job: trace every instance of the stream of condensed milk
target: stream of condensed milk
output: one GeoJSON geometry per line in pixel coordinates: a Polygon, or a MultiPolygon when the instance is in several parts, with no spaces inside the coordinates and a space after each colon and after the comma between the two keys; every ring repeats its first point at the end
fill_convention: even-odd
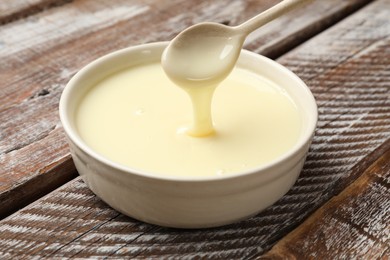
{"type": "Polygon", "coordinates": [[[210,87],[211,97],[214,92],[212,103],[204,99],[207,104],[197,104],[204,110],[212,109],[213,120],[200,112],[199,118],[213,124],[216,132],[199,138],[188,134],[186,129],[198,131],[192,126],[193,116],[191,103],[187,94],[175,86],[162,70],[160,62],[134,66],[109,76],[91,88],[81,101],[76,112],[76,125],[81,138],[96,152],[113,161],[129,168],[164,176],[197,178],[232,174],[250,170],[269,163],[287,152],[297,142],[302,124],[298,108],[282,87],[249,70],[236,67],[218,87],[210,87]]]}
{"type": "Polygon", "coordinates": [[[186,91],[191,100],[193,109],[193,121],[191,126],[186,131],[187,134],[197,137],[203,137],[215,133],[212,117],[211,106],[213,94],[216,88],[230,73],[234,66],[239,55],[244,38],[240,35],[234,35],[231,37],[226,37],[223,28],[211,32],[200,28],[195,34],[208,37],[191,37],[187,40],[186,36],[182,36],[179,42],[167,47],[162,56],[162,66],[168,77],[179,87],[186,91]]]}

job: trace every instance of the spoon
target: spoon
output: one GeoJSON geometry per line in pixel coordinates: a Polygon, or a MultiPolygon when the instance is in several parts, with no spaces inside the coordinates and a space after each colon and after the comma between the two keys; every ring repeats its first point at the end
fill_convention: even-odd
{"type": "Polygon", "coordinates": [[[214,91],[218,84],[227,77],[235,65],[247,35],[258,28],[297,6],[310,0],[285,0],[271,8],[236,27],[231,27],[216,23],[202,23],[191,26],[176,36],[169,44],[163,53],[161,62],[164,70],[168,77],[177,85],[188,93],[192,103],[193,111],[193,124],[189,129],[185,128],[185,132],[189,135],[195,137],[202,137],[209,136],[215,133],[211,113],[211,102],[214,91]]]}
{"type": "Polygon", "coordinates": [[[165,72],[172,81],[184,88],[191,86],[214,85],[222,81],[230,72],[233,68],[238,58],[245,39],[251,32],[296,7],[311,0],[285,0],[247,21],[235,27],[226,26],[221,24],[207,22],[194,25],[184,30],[173,39],[165,50],[162,56],[162,66],[165,72]]]}

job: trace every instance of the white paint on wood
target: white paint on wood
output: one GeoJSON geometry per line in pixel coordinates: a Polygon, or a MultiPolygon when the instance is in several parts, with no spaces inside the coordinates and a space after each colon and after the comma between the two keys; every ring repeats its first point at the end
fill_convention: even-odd
{"type": "Polygon", "coordinates": [[[49,210],[54,211],[61,212],[64,214],[66,214],[66,212],[85,212],[93,210],[100,210],[98,209],[94,209],[87,206],[77,205],[71,205],[59,203],[45,202],[44,203],[36,204],[32,206],[32,208],[42,210],[49,210]]]}
{"type": "MultiPolygon", "coordinates": [[[[73,34],[77,34],[78,37],[97,30],[108,27],[121,21],[127,20],[144,13],[150,9],[145,5],[107,5],[103,8],[94,12],[83,12],[83,6],[78,6],[71,5],[64,6],[62,12],[56,12],[56,10],[48,10],[46,15],[40,16],[30,17],[28,21],[21,21],[16,26],[13,24],[3,26],[0,31],[0,37],[4,46],[0,50],[0,57],[3,58],[11,56],[27,49],[33,50],[44,44],[46,48],[50,45],[54,45],[63,40],[65,35],[67,40],[71,39],[73,34]],[[69,22],[69,17],[72,17],[72,22],[69,22]]],[[[89,9],[86,5],[84,8],[89,9]]]]}

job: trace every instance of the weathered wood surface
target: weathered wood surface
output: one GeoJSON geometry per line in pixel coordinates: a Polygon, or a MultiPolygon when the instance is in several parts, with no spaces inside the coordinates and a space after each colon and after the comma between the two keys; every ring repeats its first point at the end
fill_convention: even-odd
{"type": "MultiPolygon", "coordinates": [[[[203,21],[211,21],[237,24],[278,2],[277,0],[261,1],[191,1],[179,0],[162,2],[154,0],[113,1],[93,0],[67,1],[42,0],[26,1],[9,1],[1,6],[10,6],[10,13],[35,13],[25,19],[21,16],[0,27],[0,181],[0,218],[27,204],[75,176],[75,171],[71,161],[63,132],[59,122],[57,109],[59,98],[65,84],[75,72],[92,60],[114,50],[141,43],[171,39],[178,32],[191,24],[203,21]],[[56,4],[56,8],[42,9],[38,12],[32,12],[27,6],[49,6],[56,4]],[[41,184],[38,191],[36,183],[41,184]]],[[[251,36],[246,46],[250,49],[276,56],[294,46],[304,39],[334,23],[349,13],[370,1],[366,0],[317,1],[306,7],[291,13],[251,36]]]]}
{"type": "Polygon", "coordinates": [[[359,178],[339,195],[331,200],[318,210],[300,226],[274,246],[271,251],[262,257],[262,259],[340,259],[390,259],[390,253],[390,149],[359,178]]]}
{"type": "MultiPolygon", "coordinates": [[[[385,188],[368,184],[361,196],[373,199],[378,192],[388,190],[388,164],[383,162],[389,157],[383,154],[390,149],[390,76],[389,72],[390,46],[390,27],[389,12],[390,0],[378,0],[277,60],[293,70],[306,81],[315,95],[319,106],[319,119],[318,128],[302,174],[290,192],[274,205],[255,217],[226,227],[204,230],[180,230],[163,228],[142,223],[124,216],[109,208],[94,195],[79,178],[53,192],[0,222],[0,255],[4,257],[22,256],[53,257],[127,257],[136,258],[169,257],[247,258],[260,256],[301,223],[315,210],[350,185],[356,185],[341,194],[340,198],[351,197],[350,202],[340,199],[341,207],[347,208],[349,204],[360,200],[355,189],[366,175],[371,176],[374,169],[383,167],[385,181],[380,182],[385,188]]],[[[387,257],[388,251],[388,235],[386,229],[389,225],[389,209],[388,204],[367,215],[362,221],[370,221],[366,218],[382,220],[381,224],[376,226],[379,235],[370,237],[371,241],[381,240],[376,244],[382,247],[382,255],[387,257]]],[[[337,248],[338,255],[343,256],[343,245],[331,244],[337,248]]],[[[300,251],[302,258],[311,257],[300,251]]],[[[351,219],[359,216],[351,211],[351,219]]],[[[361,210],[366,209],[365,205],[360,205],[361,210]]],[[[299,229],[292,234],[300,234],[299,229]]],[[[370,229],[367,233],[377,232],[370,229]]]]}
{"type": "Polygon", "coordinates": [[[0,25],[14,21],[19,19],[24,18],[49,8],[59,6],[70,2],[73,0],[4,0],[0,2],[0,25]]]}

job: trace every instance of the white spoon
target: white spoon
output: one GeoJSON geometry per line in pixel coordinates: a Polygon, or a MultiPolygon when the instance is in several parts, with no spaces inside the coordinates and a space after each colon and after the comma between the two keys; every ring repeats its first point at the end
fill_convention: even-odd
{"type": "Polygon", "coordinates": [[[208,136],[214,133],[214,129],[211,114],[211,102],[214,90],[219,83],[227,77],[233,68],[239,56],[242,46],[247,35],[256,29],[276,18],[295,7],[310,0],[285,0],[260,14],[236,27],[231,27],[216,23],[202,23],[189,27],[178,35],[172,40],[164,51],[162,57],[162,67],[169,78],[188,93],[191,99],[193,107],[193,125],[184,131],[191,136],[198,137],[208,136]]]}
{"type": "Polygon", "coordinates": [[[171,80],[182,87],[193,86],[210,85],[217,84],[225,78],[233,68],[239,56],[244,41],[248,34],[299,5],[311,0],[285,0],[278,4],[238,26],[232,27],[216,23],[200,23],[192,26],[184,30],[173,39],[165,50],[162,57],[162,65],[164,70],[171,80]]]}

